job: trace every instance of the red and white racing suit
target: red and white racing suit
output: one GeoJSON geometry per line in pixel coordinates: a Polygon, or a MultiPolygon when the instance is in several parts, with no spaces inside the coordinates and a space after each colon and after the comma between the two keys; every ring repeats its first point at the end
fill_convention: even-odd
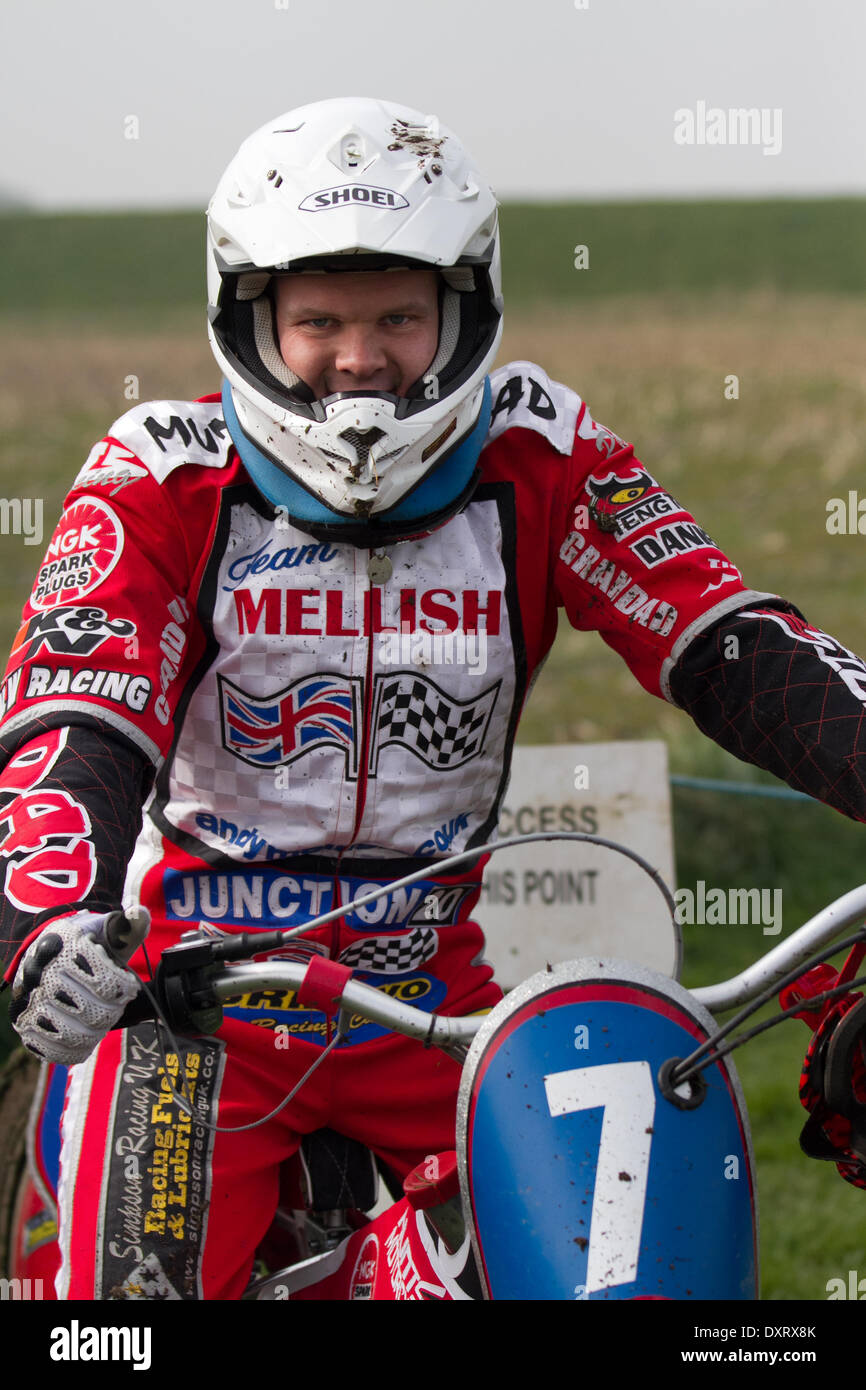
{"type": "MultiPolygon", "coordinates": [[[[362,979],[430,1011],[469,1014],[499,999],[473,913],[484,862],[454,876],[437,872],[437,860],[494,838],[521,710],[555,635],[559,605],[578,629],[599,631],[647,690],[683,706],[720,743],[860,819],[866,817],[861,741],[866,671],[857,657],[808,625],[785,601],[747,589],[734,565],[618,437],[595,422],[579,396],[523,361],[494,374],[492,418],[477,488],[465,509],[433,533],[373,553],[298,531],[253,488],[229,436],[216,395],[199,402],[162,401],[135,406],[92,451],[74,484],[28,600],[0,694],[0,739],[7,762],[0,781],[6,979],[42,924],[76,903],[104,911],[139,900],[151,910],[150,959],[192,927],[228,932],[296,926],[370,888],[427,867],[426,880],[351,912],[280,953],[297,958],[319,953],[354,967],[362,979]]],[[[107,1037],[90,1060],[72,1069],[63,1119],[60,1297],[237,1298],[276,1204],[279,1166],[307,1131],[329,1125],[367,1143],[402,1175],[429,1153],[452,1147],[458,1064],[358,1019],[292,1104],[264,1126],[229,1135],[187,1119],[171,1099],[151,1025],[107,1037]]],[[[241,994],[216,1038],[183,1045],[180,1064],[193,1091],[197,1118],[228,1127],[249,1125],[285,1096],[331,1036],[329,1020],[283,993],[241,994]]]]}

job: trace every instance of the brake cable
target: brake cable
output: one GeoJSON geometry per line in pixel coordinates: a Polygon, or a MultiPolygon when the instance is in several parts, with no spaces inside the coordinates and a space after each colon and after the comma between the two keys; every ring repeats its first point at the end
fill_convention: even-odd
{"type": "Polygon", "coordinates": [[[754,1037],[785,1020],[798,1015],[804,1008],[823,1003],[860,985],[866,985],[866,976],[844,981],[832,988],[803,1000],[737,1035],[725,1046],[719,1048],[718,1043],[788,985],[794,982],[813,968],[847,947],[866,941],[866,925],[856,932],[800,963],[765,989],[714,1033],[687,1057],[677,1062],[668,1078],[669,1084],[677,1088],[754,1037]]]}
{"type": "Polygon", "coordinates": [[[149,986],[156,982],[146,946],[141,943],[150,977],[150,983],[140,979],[141,990],[150,1003],[155,1015],[153,1020],[141,1020],[146,1023],[152,1022],[159,1047],[165,1081],[173,1101],[183,1113],[187,1114],[193,1123],[215,1133],[238,1133],[256,1128],[272,1119],[291,1102],[328,1055],[347,1034],[344,1030],[345,1011],[340,1009],[336,1030],[333,1037],[287,1095],[267,1114],[246,1124],[235,1126],[223,1126],[213,1123],[194,1113],[191,1095],[182,1094],[187,1090],[187,1079],[181,1069],[182,1050],[155,993],[149,986]],[[182,1089],[179,1093],[172,1080],[162,1034],[163,1029],[178,1060],[178,1075],[182,1089]]]}

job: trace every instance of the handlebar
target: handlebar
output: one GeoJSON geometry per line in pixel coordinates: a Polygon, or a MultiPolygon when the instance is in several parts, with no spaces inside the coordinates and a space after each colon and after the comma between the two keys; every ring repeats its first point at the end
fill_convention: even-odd
{"type": "MultiPolygon", "coordinates": [[[[471,1042],[484,1020],[484,1016],[452,1017],[426,1013],[412,1005],[394,999],[373,986],[351,979],[345,986],[340,997],[340,1008],[347,1013],[360,1016],[401,1034],[448,1050],[471,1042]]],[[[286,987],[301,990],[309,967],[307,962],[268,961],[263,963],[240,964],[220,972],[213,980],[214,994],[222,1002],[245,992],[286,987]]]]}
{"type": "MultiPolygon", "coordinates": [[[[221,964],[236,956],[273,948],[285,935],[278,931],[217,938],[195,935],[164,951],[158,973],[160,1003],[174,1028],[203,1032],[215,1031],[221,1020],[221,1005],[237,995],[258,990],[288,988],[301,992],[314,962],[270,961],[221,964]]],[[[738,975],[726,981],[690,991],[695,999],[715,1015],[749,1002],[866,915],[866,884],[841,896],[738,975]]],[[[333,1000],[335,1010],[364,1018],[402,1035],[436,1046],[461,1060],[484,1021],[484,1016],[454,1017],[430,1014],[393,998],[376,987],[348,977],[348,972],[333,1000]]],[[[118,1026],[124,1027],[155,1015],[153,1007],[142,995],[127,1009],[118,1026]]]]}
{"type": "Polygon", "coordinates": [[[150,924],[150,914],[147,908],[140,905],[123,912],[117,910],[107,915],[101,927],[94,935],[94,939],[106,948],[113,958],[126,964],[147,936],[150,924]]]}
{"type": "MultiPolygon", "coordinates": [[[[330,911],[295,929],[248,932],[218,939],[189,932],[180,944],[164,951],[156,974],[159,1003],[174,1028],[203,1032],[216,1031],[222,1018],[221,1003],[243,992],[286,987],[301,991],[313,962],[251,961],[251,956],[280,947],[359,906],[369,905],[381,896],[431,874],[426,867],[330,911]],[[231,961],[229,970],[219,967],[231,961]]],[[[723,982],[691,990],[693,997],[714,1015],[748,1003],[866,915],[866,884],[842,895],[739,974],[723,982]]],[[[335,1007],[462,1058],[482,1023],[483,1016],[451,1017],[428,1013],[390,997],[381,990],[348,977],[347,971],[334,998],[335,1007]]],[[[503,847],[542,840],[563,839],[599,844],[624,854],[649,874],[664,897],[672,916],[675,911],[674,897],[655,869],[630,849],[594,835],[577,832],[546,832],[512,837],[435,861],[438,876],[503,847]]],[[[145,909],[132,909],[124,917],[115,913],[105,929],[115,953],[127,959],[146,934],[149,919],[145,909]]],[[[124,1027],[156,1015],[153,1006],[142,993],[125,1012],[117,1026],[124,1027]]]]}
{"type": "Polygon", "coordinates": [[[822,947],[828,945],[847,928],[866,918],[866,885],[862,885],[843,895],[818,913],[791,935],[735,977],[721,983],[692,990],[692,995],[712,1013],[717,1014],[749,1002],[822,947]]]}

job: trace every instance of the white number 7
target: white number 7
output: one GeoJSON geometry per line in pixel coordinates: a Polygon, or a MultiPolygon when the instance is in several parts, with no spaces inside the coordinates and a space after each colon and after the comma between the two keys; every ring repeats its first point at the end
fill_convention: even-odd
{"type": "Polygon", "coordinates": [[[603,1107],[603,1118],[590,1223],[590,1240],[585,1289],[586,1293],[633,1281],[636,1276],[648,1174],[655,1103],[655,1093],[649,1064],[642,1060],[561,1071],[543,1078],[550,1114],[556,1116],[587,1109],[603,1107]]]}

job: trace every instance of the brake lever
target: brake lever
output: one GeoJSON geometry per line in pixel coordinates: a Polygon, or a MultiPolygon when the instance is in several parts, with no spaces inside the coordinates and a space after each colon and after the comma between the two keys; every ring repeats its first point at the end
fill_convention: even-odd
{"type": "MultiPolygon", "coordinates": [[[[126,1006],[114,1029],[127,1028],[144,1021],[153,1021],[162,1016],[167,1017],[170,1026],[180,1033],[197,1035],[215,1033],[222,1024],[223,1011],[210,985],[210,975],[218,968],[217,953],[218,939],[200,937],[190,941],[183,941],[163,952],[150,985],[150,996],[143,990],[126,1006]]],[[[93,937],[118,961],[126,964],[147,936],[151,917],[146,908],[138,907],[125,912],[116,911],[108,915],[101,929],[93,937]]]]}
{"type": "Polygon", "coordinates": [[[125,911],[116,911],[108,914],[101,928],[94,934],[94,938],[116,961],[126,964],[145,939],[149,930],[151,918],[147,908],[139,906],[125,911]]]}
{"type": "MultiPolygon", "coordinates": [[[[126,965],[147,936],[151,920],[149,911],[141,905],[124,911],[119,910],[108,914],[99,930],[95,933],[93,939],[100,944],[115,961],[126,965]]],[[[141,989],[138,994],[126,1007],[111,1031],[128,1028],[144,1021],[153,1021],[157,1016],[153,1003],[141,989]]]]}

